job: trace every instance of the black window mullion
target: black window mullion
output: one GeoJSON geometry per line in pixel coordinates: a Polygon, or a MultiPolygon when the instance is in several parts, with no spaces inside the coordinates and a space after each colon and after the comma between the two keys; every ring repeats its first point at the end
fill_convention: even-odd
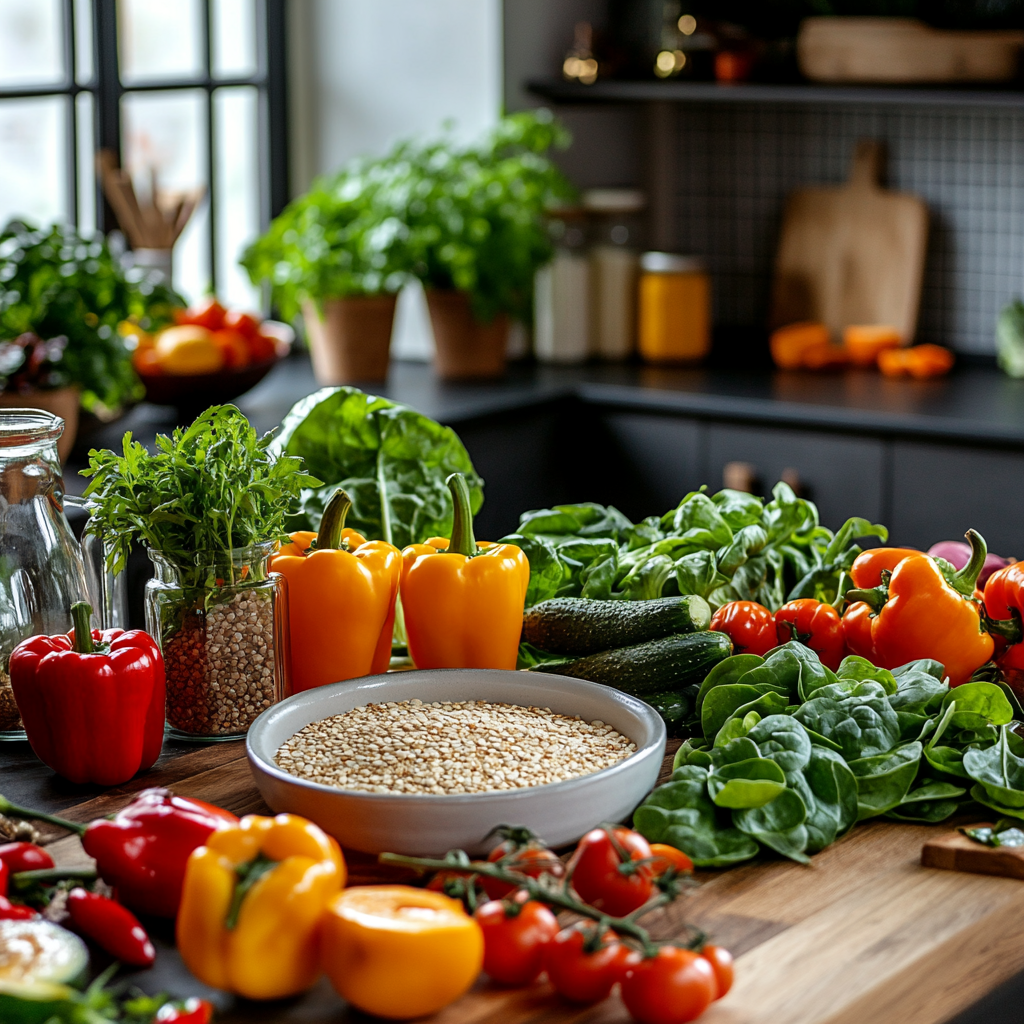
{"type": "Polygon", "coordinates": [[[210,0],[203,0],[202,30],[204,34],[203,47],[206,80],[205,91],[207,158],[206,168],[208,184],[207,195],[209,224],[208,241],[211,293],[217,294],[217,237],[216,224],[217,190],[215,186],[215,178],[216,160],[214,150],[214,120],[212,79],[213,75],[212,46],[212,14],[210,0]]]}
{"type": "MultiPolygon", "coordinates": [[[[98,149],[108,149],[117,154],[119,163],[122,157],[120,104],[122,92],[120,83],[117,17],[117,0],[94,0],[94,65],[96,80],[94,112],[95,134],[98,149]]],[[[118,226],[115,215],[106,200],[100,175],[96,173],[96,205],[98,230],[106,234],[118,226]]]]}
{"type": "Polygon", "coordinates": [[[67,221],[77,229],[79,216],[77,160],[77,113],[75,88],[76,82],[76,61],[74,9],[73,0],[62,0],[63,53],[65,74],[65,109],[66,113],[65,132],[65,163],[67,207],[68,214],[67,221]]]}
{"type": "Polygon", "coordinates": [[[262,164],[267,176],[266,192],[261,194],[261,226],[264,230],[271,219],[281,212],[289,199],[289,176],[287,128],[288,124],[286,8],[286,0],[261,0],[259,34],[262,51],[261,69],[266,84],[260,90],[265,110],[265,124],[261,121],[262,164]]]}

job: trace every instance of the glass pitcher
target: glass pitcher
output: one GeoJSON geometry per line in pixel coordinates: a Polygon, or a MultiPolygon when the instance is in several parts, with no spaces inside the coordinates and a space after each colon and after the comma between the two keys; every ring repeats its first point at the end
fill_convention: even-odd
{"type": "Polygon", "coordinates": [[[64,513],[64,489],[56,443],[65,428],[63,419],[37,409],[0,409],[0,740],[25,739],[7,671],[9,654],[20,641],[31,635],[65,633],[71,628],[70,607],[75,602],[90,599],[81,551],[64,513]]]}

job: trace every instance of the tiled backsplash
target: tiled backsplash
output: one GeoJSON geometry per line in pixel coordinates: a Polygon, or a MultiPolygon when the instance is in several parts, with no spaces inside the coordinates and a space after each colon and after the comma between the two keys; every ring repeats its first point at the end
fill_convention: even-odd
{"type": "Polygon", "coordinates": [[[965,352],[990,353],[994,350],[994,324],[1002,306],[1024,290],[1024,109],[962,107],[857,105],[843,106],[761,104],[680,104],[673,107],[678,124],[679,251],[705,256],[715,279],[716,322],[728,325],[762,324],[767,318],[771,269],[785,197],[791,190],[806,184],[843,182],[858,138],[880,139],[887,145],[887,187],[913,192],[925,199],[932,214],[918,340],[942,343],[965,352]]]}

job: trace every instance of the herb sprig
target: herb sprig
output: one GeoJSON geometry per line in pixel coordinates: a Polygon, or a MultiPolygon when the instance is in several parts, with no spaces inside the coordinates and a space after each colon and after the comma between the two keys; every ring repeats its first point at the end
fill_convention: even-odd
{"type": "MultiPolygon", "coordinates": [[[[82,473],[93,478],[84,495],[95,507],[87,529],[104,538],[108,546],[108,565],[115,573],[125,566],[132,541],[138,539],[181,566],[202,565],[230,555],[231,550],[282,537],[287,515],[296,509],[301,490],[321,483],[304,470],[302,458],[269,452],[272,433],[260,438],[241,411],[231,404],[208,408],[187,430],[175,429],[171,436],[157,435],[155,454],[125,433],[122,456],[111,450],[91,450],[89,468],[82,473]]],[[[198,574],[185,585],[199,585],[198,574]]]]}

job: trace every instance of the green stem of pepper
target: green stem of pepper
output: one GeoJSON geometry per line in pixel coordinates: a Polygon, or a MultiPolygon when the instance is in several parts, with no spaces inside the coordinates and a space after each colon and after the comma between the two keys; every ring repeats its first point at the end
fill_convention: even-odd
{"type": "Polygon", "coordinates": [[[92,607],[86,602],[77,602],[71,605],[71,614],[75,634],[74,651],[81,654],[89,654],[96,653],[91,631],[91,623],[92,607]]]}
{"type": "Polygon", "coordinates": [[[870,605],[873,613],[879,612],[888,600],[888,586],[884,584],[876,588],[858,589],[852,589],[846,592],[845,597],[846,601],[850,603],[864,602],[870,605]]]}
{"type": "MultiPolygon", "coordinates": [[[[541,880],[504,869],[492,862],[470,861],[466,853],[454,850],[444,859],[419,858],[390,853],[381,853],[378,858],[380,863],[411,868],[421,872],[456,871],[492,878],[525,891],[530,899],[570,912],[597,922],[604,928],[609,928],[621,936],[631,938],[642,947],[645,956],[653,955],[658,945],[647,930],[638,924],[634,918],[673,901],[671,894],[660,894],[626,917],[612,917],[594,908],[572,895],[565,883],[556,885],[546,884],[541,880]]],[[[685,946],[699,952],[706,942],[706,934],[693,927],[694,937],[685,946]]]]}
{"type": "Polygon", "coordinates": [[[993,620],[984,613],[982,619],[984,631],[994,636],[998,635],[1005,639],[1008,645],[1014,645],[1024,641],[1024,629],[1020,612],[1016,609],[1011,609],[1011,618],[1003,620],[993,620]]]}
{"type": "Polygon", "coordinates": [[[29,888],[37,884],[45,884],[71,879],[83,881],[91,881],[97,878],[97,870],[91,867],[75,868],[64,868],[56,867],[18,872],[12,875],[10,879],[10,887],[16,891],[21,891],[29,888]]]}
{"type": "Polygon", "coordinates": [[[469,488],[464,475],[460,473],[453,473],[445,481],[451,493],[453,504],[453,525],[448,553],[460,553],[468,558],[478,553],[473,530],[473,518],[469,488]]]}
{"type": "Polygon", "coordinates": [[[347,516],[352,506],[352,501],[345,491],[339,487],[332,496],[324,511],[316,540],[316,550],[337,550],[341,545],[341,539],[347,516]]]}
{"type": "Polygon", "coordinates": [[[964,535],[971,546],[972,552],[969,562],[949,579],[950,585],[965,597],[972,597],[979,577],[984,566],[987,555],[987,545],[984,539],[977,531],[971,529],[964,535]]]}
{"type": "Polygon", "coordinates": [[[8,817],[31,820],[42,821],[81,835],[85,833],[87,825],[74,822],[39,811],[22,807],[13,803],[0,794],[0,814],[8,817]]]}

